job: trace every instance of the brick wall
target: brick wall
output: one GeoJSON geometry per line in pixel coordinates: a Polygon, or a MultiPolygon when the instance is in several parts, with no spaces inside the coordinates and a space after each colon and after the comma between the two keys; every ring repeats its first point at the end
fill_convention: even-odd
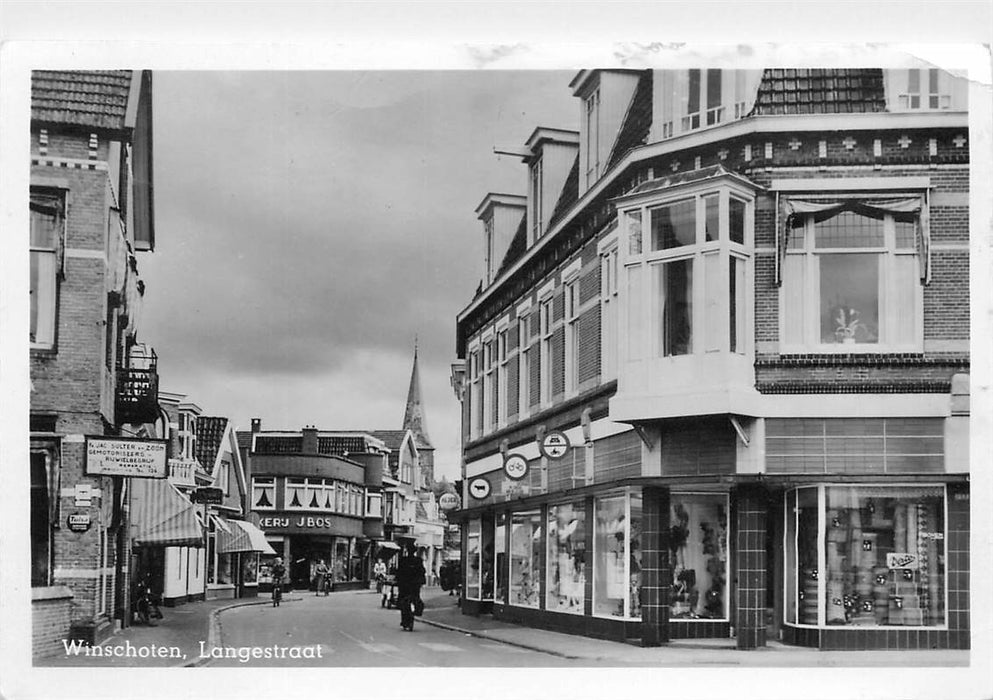
{"type": "Polygon", "coordinates": [[[63,651],[62,640],[66,638],[71,618],[72,601],[71,594],[66,590],[63,595],[35,600],[32,603],[32,655],[36,657],[49,656],[63,651]]]}

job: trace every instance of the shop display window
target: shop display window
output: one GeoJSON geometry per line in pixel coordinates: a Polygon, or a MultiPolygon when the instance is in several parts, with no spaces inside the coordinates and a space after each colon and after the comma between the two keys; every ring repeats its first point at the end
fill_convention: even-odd
{"type": "Polygon", "coordinates": [[[670,619],[689,619],[726,620],[728,616],[727,558],[728,546],[728,507],[727,496],[723,494],[683,494],[673,493],[671,497],[670,516],[670,559],[673,569],[673,580],[670,598],[670,619]]]}
{"type": "Polygon", "coordinates": [[[331,566],[334,581],[347,581],[349,577],[350,546],[348,541],[339,541],[335,541],[334,554],[331,566]]]}
{"type": "Polygon", "coordinates": [[[247,552],[242,554],[241,562],[242,584],[256,584],[258,581],[258,576],[259,554],[256,552],[247,552]]]}
{"type": "Polygon", "coordinates": [[[639,492],[599,498],[595,500],[594,545],[594,598],[593,611],[595,615],[636,618],[641,616],[641,602],[640,598],[642,578],[640,537],[642,508],[642,500],[639,492]]]}
{"type": "Polygon", "coordinates": [[[791,542],[787,541],[787,564],[795,564],[787,572],[787,621],[808,625],[847,626],[895,626],[932,627],[945,625],[945,495],[943,486],[824,486],[800,489],[787,495],[787,537],[793,536],[794,555],[790,555],[791,542]]]}
{"type": "Polygon", "coordinates": [[[495,600],[500,601],[505,601],[507,588],[508,575],[506,549],[506,522],[507,518],[505,513],[497,513],[495,523],[494,545],[495,557],[495,600]]]}
{"type": "Polygon", "coordinates": [[[550,506],[548,510],[547,531],[548,540],[546,609],[555,611],[584,614],[586,541],[585,524],[585,505],[581,500],[575,503],[550,506]]]}
{"type": "Polygon", "coordinates": [[[480,599],[480,551],[481,519],[470,520],[467,538],[466,575],[465,594],[467,598],[476,600],[480,599]]]}
{"type": "Polygon", "coordinates": [[[481,522],[480,537],[480,567],[481,599],[486,600],[493,600],[494,586],[494,562],[495,550],[493,537],[494,533],[491,520],[485,520],[481,522]]]}
{"type": "Polygon", "coordinates": [[[540,511],[513,513],[511,517],[510,572],[510,604],[514,605],[537,608],[540,602],[541,568],[541,550],[544,544],[542,520],[540,511]]]}

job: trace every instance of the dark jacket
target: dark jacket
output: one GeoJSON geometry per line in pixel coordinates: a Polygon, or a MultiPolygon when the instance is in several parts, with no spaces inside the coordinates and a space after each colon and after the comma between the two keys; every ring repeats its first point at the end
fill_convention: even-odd
{"type": "Polygon", "coordinates": [[[284,577],[286,572],[285,566],[281,565],[274,565],[271,569],[271,575],[274,582],[283,582],[284,577]]]}
{"type": "Polygon", "coordinates": [[[397,568],[396,581],[401,595],[407,592],[415,592],[423,586],[426,578],[425,571],[422,561],[418,557],[412,556],[407,556],[401,559],[397,568]]]}

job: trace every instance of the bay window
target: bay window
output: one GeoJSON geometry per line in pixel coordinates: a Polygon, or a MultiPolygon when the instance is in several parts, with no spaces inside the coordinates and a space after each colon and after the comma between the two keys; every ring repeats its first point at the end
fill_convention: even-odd
{"type": "Polygon", "coordinates": [[[937,627],[946,625],[945,515],[946,499],[944,485],[883,486],[877,485],[827,485],[797,488],[786,493],[785,562],[785,618],[788,623],[804,626],[886,627],[937,627]]]}
{"type": "Polygon", "coordinates": [[[670,358],[713,352],[746,354],[749,327],[748,290],[751,278],[753,205],[750,194],[738,189],[711,183],[688,190],[684,187],[673,193],[651,189],[641,196],[635,191],[628,206],[620,204],[628,243],[621,246],[626,277],[626,303],[628,338],[628,361],[647,357],[670,358]]]}
{"type": "Polygon", "coordinates": [[[782,264],[782,343],[787,348],[803,348],[821,351],[870,352],[918,349],[921,343],[923,297],[919,281],[921,268],[919,250],[923,243],[920,225],[922,202],[920,197],[890,199],[788,199],[786,225],[780,245],[782,264]]]}

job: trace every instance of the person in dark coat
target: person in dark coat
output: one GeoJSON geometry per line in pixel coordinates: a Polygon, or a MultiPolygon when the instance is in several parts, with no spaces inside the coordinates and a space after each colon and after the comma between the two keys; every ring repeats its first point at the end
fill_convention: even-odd
{"type": "Polygon", "coordinates": [[[424,585],[426,576],[424,566],[420,558],[415,555],[415,549],[409,545],[405,550],[397,566],[396,579],[398,590],[398,603],[401,613],[401,626],[404,630],[413,631],[414,609],[420,602],[420,589],[424,585]]]}

